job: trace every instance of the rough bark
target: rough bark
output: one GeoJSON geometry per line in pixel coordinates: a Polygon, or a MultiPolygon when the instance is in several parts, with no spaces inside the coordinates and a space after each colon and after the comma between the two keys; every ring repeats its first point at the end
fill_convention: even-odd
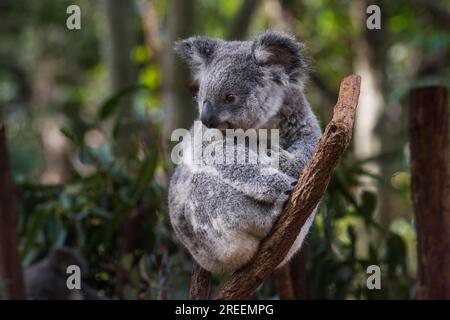
{"type": "Polygon", "coordinates": [[[5,130],[5,126],[0,123],[0,278],[4,287],[4,295],[6,299],[25,299],[23,279],[19,251],[19,242],[17,228],[17,191],[12,181],[11,172],[6,143],[5,130]]]}
{"type": "Polygon", "coordinates": [[[412,198],[416,221],[417,237],[417,248],[418,264],[416,298],[421,299],[450,299],[450,219],[445,209],[447,200],[448,170],[449,121],[448,104],[448,93],[445,87],[429,87],[415,89],[410,92],[409,128],[410,138],[412,186],[412,198]]]}
{"type": "Polygon", "coordinates": [[[327,127],[310,162],[301,175],[298,182],[289,199],[283,213],[277,221],[268,237],[262,241],[259,251],[248,264],[233,274],[222,286],[217,299],[248,299],[263,281],[268,278],[287,253],[314,207],[318,204],[326,189],[336,166],[351,138],[354,119],[359,96],[361,78],[355,74],[344,79],[341,84],[338,101],[334,109],[334,115],[327,127]]]}
{"type": "Polygon", "coordinates": [[[211,273],[205,270],[198,264],[197,264],[194,259],[192,269],[191,285],[189,291],[189,300],[203,300],[208,299],[210,287],[210,283],[211,273]]]}

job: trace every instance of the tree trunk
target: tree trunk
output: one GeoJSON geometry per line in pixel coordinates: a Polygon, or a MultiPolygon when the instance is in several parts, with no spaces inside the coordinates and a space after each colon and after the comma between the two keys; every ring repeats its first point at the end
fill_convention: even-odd
{"type": "Polygon", "coordinates": [[[410,95],[409,131],[410,137],[412,189],[412,199],[416,219],[418,267],[416,297],[420,299],[450,299],[450,212],[446,210],[448,178],[448,160],[449,128],[448,95],[447,89],[443,87],[428,87],[411,90],[410,95]]]}
{"type": "Polygon", "coordinates": [[[290,269],[293,289],[294,291],[294,298],[298,300],[307,300],[307,264],[309,247],[306,238],[303,244],[300,251],[294,256],[290,262],[290,269]]]}
{"type": "Polygon", "coordinates": [[[290,271],[289,264],[287,264],[282,267],[279,268],[274,271],[275,279],[276,286],[278,294],[280,300],[289,300],[294,299],[294,292],[292,284],[291,276],[290,271]]]}
{"type": "MultiPolygon", "coordinates": [[[[111,96],[119,92],[119,91],[136,83],[137,70],[132,60],[132,51],[136,43],[136,32],[135,28],[136,22],[136,15],[134,11],[134,0],[103,0],[103,5],[105,20],[104,53],[108,74],[109,86],[108,90],[111,96]]],[[[130,96],[125,96],[118,102],[117,111],[115,116],[120,119],[121,131],[123,134],[119,136],[119,143],[125,144],[129,143],[129,130],[126,128],[132,128],[133,124],[133,115],[132,100],[130,96]]]]}
{"type": "Polygon", "coordinates": [[[12,180],[6,141],[5,126],[0,123],[0,278],[4,291],[4,297],[7,299],[24,299],[25,297],[22,271],[19,252],[19,243],[17,227],[17,191],[12,180]]]}
{"type": "Polygon", "coordinates": [[[175,41],[194,35],[195,25],[195,0],[171,0],[169,6],[169,34],[168,41],[165,45],[164,68],[164,94],[165,118],[163,132],[163,139],[165,143],[166,153],[169,154],[170,138],[172,131],[177,128],[184,128],[188,129],[192,124],[196,116],[196,110],[192,96],[187,88],[190,77],[190,73],[187,64],[174,54],[173,46],[175,41]]]}
{"type": "Polygon", "coordinates": [[[252,20],[251,17],[258,7],[258,4],[261,2],[258,0],[244,0],[241,6],[231,22],[227,37],[230,40],[242,40],[246,35],[248,31],[250,24],[252,20]]]}

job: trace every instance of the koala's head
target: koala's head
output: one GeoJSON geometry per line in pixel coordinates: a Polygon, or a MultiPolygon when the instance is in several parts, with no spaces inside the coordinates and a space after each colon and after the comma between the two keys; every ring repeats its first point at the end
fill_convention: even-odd
{"type": "Polygon", "coordinates": [[[192,37],[175,43],[175,50],[190,64],[195,79],[198,85],[198,91],[196,96],[201,121],[208,127],[219,128],[262,128],[280,110],[288,88],[293,84],[302,86],[308,72],[309,60],[304,54],[303,45],[287,34],[276,32],[266,32],[253,41],[227,41],[202,37],[192,37]]]}

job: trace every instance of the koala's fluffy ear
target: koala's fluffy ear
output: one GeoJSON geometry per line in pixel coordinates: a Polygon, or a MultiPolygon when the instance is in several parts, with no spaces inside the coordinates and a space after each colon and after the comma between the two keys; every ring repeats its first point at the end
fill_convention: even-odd
{"type": "Polygon", "coordinates": [[[282,66],[291,80],[304,79],[308,74],[311,63],[310,59],[304,52],[304,45],[291,36],[281,32],[266,32],[257,38],[253,43],[252,48],[252,52],[257,64],[270,67],[271,66],[282,66]]]}
{"type": "Polygon", "coordinates": [[[186,39],[182,40],[176,42],[174,47],[175,51],[189,63],[192,68],[194,72],[199,72],[209,64],[213,58],[219,44],[219,40],[212,39],[203,37],[191,37],[186,39]]]}

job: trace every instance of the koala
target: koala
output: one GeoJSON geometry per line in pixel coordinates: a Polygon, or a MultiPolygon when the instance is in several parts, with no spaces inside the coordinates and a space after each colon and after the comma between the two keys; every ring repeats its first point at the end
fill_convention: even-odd
{"type": "MultiPolygon", "coordinates": [[[[227,41],[202,37],[193,37],[176,42],[175,51],[189,64],[198,87],[196,98],[201,122],[206,128],[231,129],[279,129],[279,168],[270,167],[262,161],[255,164],[229,164],[195,165],[183,163],[178,165],[170,181],[168,199],[170,220],[177,237],[202,267],[211,272],[224,273],[233,272],[249,262],[256,253],[260,243],[268,234],[281,213],[300,174],[311,158],[321,136],[321,128],[304,94],[304,87],[311,64],[302,44],[293,37],[284,33],[269,31],[259,36],[253,41],[227,41]]],[[[317,207],[306,222],[280,266],[286,263],[299,249],[314,219],[317,207]]]]}

